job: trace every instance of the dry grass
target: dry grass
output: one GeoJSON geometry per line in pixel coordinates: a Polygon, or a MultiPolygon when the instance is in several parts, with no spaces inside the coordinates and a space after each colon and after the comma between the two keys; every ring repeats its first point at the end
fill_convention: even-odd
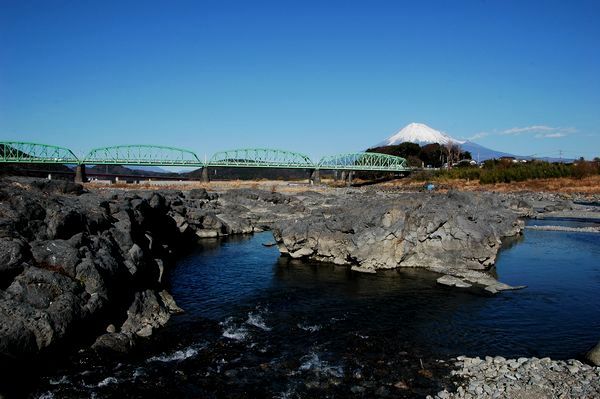
{"type": "MultiPolygon", "coordinates": [[[[581,179],[565,178],[539,179],[535,179],[518,182],[490,184],[480,184],[478,180],[464,180],[456,179],[450,180],[444,179],[434,182],[441,190],[450,189],[454,189],[468,191],[480,191],[513,192],[527,191],[546,192],[565,193],[600,194],[600,176],[596,175],[581,179]]],[[[425,183],[421,181],[416,181],[409,179],[391,181],[381,185],[387,187],[394,187],[406,189],[421,189],[425,183]]]]}
{"type": "Polygon", "coordinates": [[[224,191],[232,189],[244,188],[259,189],[272,192],[289,193],[296,193],[309,190],[316,191],[323,191],[329,188],[325,186],[315,185],[308,185],[307,180],[299,182],[293,182],[274,180],[233,180],[229,181],[215,181],[207,183],[196,181],[175,182],[169,183],[159,184],[147,182],[142,182],[138,184],[128,183],[105,184],[92,182],[84,184],[87,189],[107,190],[118,189],[143,190],[189,190],[197,188],[203,188],[212,191],[224,191]]]}
{"type": "MultiPolygon", "coordinates": [[[[86,183],[87,188],[100,190],[107,189],[158,190],[188,190],[196,188],[204,188],[210,191],[225,191],[230,189],[243,188],[259,189],[272,192],[289,193],[296,193],[308,190],[324,192],[334,187],[345,187],[345,182],[322,179],[323,185],[309,185],[306,181],[298,182],[290,182],[275,180],[261,180],[247,181],[243,180],[217,181],[207,183],[192,181],[167,183],[159,185],[146,182],[138,184],[131,184],[121,183],[108,185],[95,183],[86,183]]],[[[451,189],[470,191],[518,192],[523,191],[550,192],[563,193],[600,194],[600,176],[592,176],[581,179],[565,178],[539,179],[508,183],[488,184],[480,184],[478,180],[439,180],[435,182],[441,192],[451,189]]],[[[377,184],[373,186],[385,189],[396,189],[414,191],[422,189],[424,182],[405,178],[377,184]]],[[[354,183],[362,183],[357,178],[354,183]]]]}

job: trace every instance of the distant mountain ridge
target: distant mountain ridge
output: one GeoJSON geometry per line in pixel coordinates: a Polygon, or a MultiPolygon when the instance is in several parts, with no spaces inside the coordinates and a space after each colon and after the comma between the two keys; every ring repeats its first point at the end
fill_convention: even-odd
{"type": "Polygon", "coordinates": [[[428,144],[437,143],[441,145],[446,145],[449,143],[454,143],[460,146],[463,151],[469,151],[475,160],[482,161],[489,159],[504,157],[526,158],[488,148],[467,140],[458,140],[445,133],[432,128],[422,123],[411,123],[406,126],[377,145],[377,147],[394,145],[398,145],[404,142],[409,142],[418,144],[422,146],[428,144]]]}
{"type": "Polygon", "coordinates": [[[398,145],[404,142],[410,142],[422,145],[434,143],[445,145],[451,142],[462,144],[464,141],[457,140],[446,134],[421,123],[410,123],[396,133],[377,145],[378,147],[383,146],[398,145]]]}

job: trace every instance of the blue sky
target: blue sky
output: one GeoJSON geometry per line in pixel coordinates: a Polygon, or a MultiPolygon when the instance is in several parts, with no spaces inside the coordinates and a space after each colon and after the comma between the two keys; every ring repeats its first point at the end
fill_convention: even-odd
{"type": "Polygon", "coordinates": [[[362,1],[138,1],[0,1],[0,138],[44,142],[67,146],[80,153],[97,146],[138,143],[170,145],[192,149],[202,156],[223,149],[246,147],[276,147],[304,152],[315,158],[327,154],[359,150],[378,143],[410,122],[422,122],[458,138],[474,138],[477,143],[499,150],[524,155],[538,155],[600,156],[600,1],[362,1]]]}

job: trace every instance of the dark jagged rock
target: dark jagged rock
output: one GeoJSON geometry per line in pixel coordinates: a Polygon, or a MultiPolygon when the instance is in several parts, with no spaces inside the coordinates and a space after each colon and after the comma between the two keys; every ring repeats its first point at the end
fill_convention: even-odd
{"type": "Polygon", "coordinates": [[[134,339],[132,335],[118,332],[109,332],[98,337],[92,346],[93,349],[99,352],[118,353],[126,353],[130,351],[134,345],[134,339]]]}
{"type": "Polygon", "coordinates": [[[34,187],[41,191],[48,193],[63,194],[73,194],[78,195],[82,194],[84,190],[82,185],[65,180],[37,180],[29,183],[34,187]]]}
{"type": "Polygon", "coordinates": [[[42,352],[60,343],[71,334],[99,336],[94,347],[104,350],[124,351],[133,346],[138,338],[147,336],[168,321],[170,315],[182,311],[162,285],[163,276],[180,248],[191,245],[200,237],[248,233],[265,228],[274,218],[291,215],[288,197],[254,190],[231,194],[222,201],[217,194],[198,189],[185,193],[174,191],[149,192],[113,191],[86,192],[81,186],[63,182],[53,182],[22,179],[5,179],[0,186],[0,356],[17,358],[42,352]],[[109,324],[121,325],[120,330],[104,334],[100,326],[109,324]],[[242,198],[248,201],[247,208],[235,202],[242,198]]]}
{"type": "Polygon", "coordinates": [[[4,281],[6,281],[23,270],[23,264],[29,257],[26,245],[22,240],[18,239],[4,238],[0,238],[0,285],[4,281]]]}
{"type": "Polygon", "coordinates": [[[172,191],[140,192],[117,190],[84,191],[76,186],[5,179],[0,186],[0,356],[18,358],[54,347],[72,334],[97,339],[93,347],[104,350],[124,351],[165,323],[171,315],[181,311],[164,287],[164,277],[180,249],[193,244],[200,237],[216,237],[272,229],[281,252],[295,258],[307,258],[350,266],[356,270],[372,272],[382,268],[407,267],[425,267],[457,279],[486,286],[490,292],[511,288],[498,282],[483,270],[493,265],[503,238],[518,234],[523,226],[519,218],[532,210],[517,198],[487,194],[389,194],[344,190],[325,194],[308,192],[292,195],[249,189],[236,189],[217,194],[198,189],[187,192],[172,191]],[[122,326],[106,334],[105,325],[122,326]]]}

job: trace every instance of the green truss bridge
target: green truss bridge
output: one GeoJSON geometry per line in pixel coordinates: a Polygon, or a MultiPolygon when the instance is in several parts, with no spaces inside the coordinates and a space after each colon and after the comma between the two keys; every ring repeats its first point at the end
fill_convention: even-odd
{"type": "Polygon", "coordinates": [[[384,154],[361,152],[326,156],[314,163],[306,154],[278,149],[260,148],[236,149],[217,152],[210,159],[203,161],[191,150],[173,147],[153,145],[124,145],[96,148],[79,157],[72,151],[67,148],[45,144],[15,141],[0,141],[0,163],[45,164],[57,164],[76,165],[81,179],[85,179],[85,165],[121,165],[144,166],[167,166],[203,168],[203,178],[208,179],[208,168],[251,168],[302,169],[311,171],[313,180],[319,181],[319,170],[341,171],[343,176],[347,173],[350,180],[355,171],[366,171],[400,173],[408,173],[411,169],[404,158],[384,154]]]}

